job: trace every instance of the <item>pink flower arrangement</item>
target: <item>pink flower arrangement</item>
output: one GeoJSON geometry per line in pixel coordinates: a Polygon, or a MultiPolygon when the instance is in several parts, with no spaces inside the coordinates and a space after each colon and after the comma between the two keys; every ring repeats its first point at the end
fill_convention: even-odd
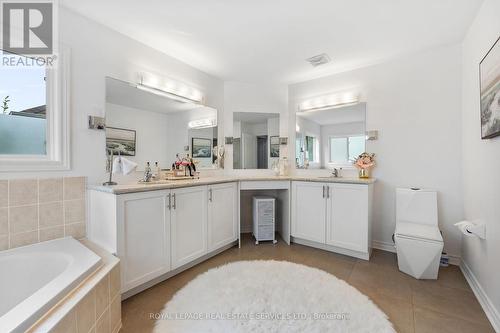
{"type": "Polygon", "coordinates": [[[374,153],[370,153],[364,152],[355,159],[353,163],[358,169],[368,169],[374,166],[375,164],[375,155],[374,153]]]}

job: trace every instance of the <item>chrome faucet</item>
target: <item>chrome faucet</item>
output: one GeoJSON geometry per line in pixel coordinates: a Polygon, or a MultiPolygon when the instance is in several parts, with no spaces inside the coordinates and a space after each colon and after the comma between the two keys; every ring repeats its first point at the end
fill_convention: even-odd
{"type": "Polygon", "coordinates": [[[332,172],[332,176],[335,178],[337,178],[341,177],[341,172],[342,168],[336,169],[338,168],[334,168],[332,172]]]}

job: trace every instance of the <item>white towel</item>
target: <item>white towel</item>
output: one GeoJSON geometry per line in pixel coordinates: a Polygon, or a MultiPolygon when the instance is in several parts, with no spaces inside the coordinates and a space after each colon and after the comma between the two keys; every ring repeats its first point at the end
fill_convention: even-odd
{"type": "Polygon", "coordinates": [[[122,167],[121,156],[118,156],[113,159],[113,168],[112,173],[115,174],[121,174],[122,172],[122,167]]]}
{"type": "Polygon", "coordinates": [[[132,161],[125,158],[121,157],[121,172],[125,175],[127,175],[134,171],[137,168],[138,164],[132,161]]]}

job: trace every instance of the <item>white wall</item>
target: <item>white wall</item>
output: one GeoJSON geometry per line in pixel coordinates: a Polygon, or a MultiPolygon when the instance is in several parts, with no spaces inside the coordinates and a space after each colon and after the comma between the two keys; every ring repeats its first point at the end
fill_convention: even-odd
{"type": "Polygon", "coordinates": [[[463,242],[462,255],[464,262],[470,269],[489,299],[496,312],[496,329],[500,331],[500,204],[500,137],[488,140],[481,140],[480,126],[479,93],[479,63],[489,49],[500,35],[500,0],[486,0],[480,9],[463,42],[462,92],[463,170],[464,197],[465,217],[469,220],[478,220],[486,223],[487,240],[483,241],[471,238],[464,238],[463,242]]]}
{"type": "MultiPolygon", "coordinates": [[[[460,235],[452,225],[463,217],[461,175],[461,121],[460,117],[461,75],[461,51],[460,44],[432,50],[397,59],[391,62],[292,85],[289,88],[289,134],[295,136],[295,113],[299,102],[307,98],[338,91],[354,90],[360,93],[362,100],[366,102],[367,130],[375,129],[379,131],[379,140],[367,142],[367,151],[376,153],[378,166],[374,169],[374,176],[379,179],[375,186],[374,205],[374,222],[373,239],[387,245],[392,244],[391,236],[395,227],[395,188],[416,186],[437,189],[439,193],[439,222],[445,238],[445,249],[452,255],[460,255],[460,235]]],[[[298,175],[311,170],[294,170],[298,175]]],[[[290,159],[294,159],[294,149],[290,149],[290,159]]],[[[349,170],[344,170],[344,174],[348,174],[349,170]]]]}
{"type": "Polygon", "coordinates": [[[206,104],[217,109],[222,112],[223,106],[223,82],[190,66],[183,63],[86,18],[67,9],[60,7],[59,16],[59,23],[60,41],[71,48],[71,81],[70,85],[71,99],[71,171],[63,172],[9,173],[0,175],[1,178],[40,177],[46,177],[66,175],[75,175],[87,176],[90,183],[98,183],[105,179],[105,165],[106,157],[104,153],[105,141],[104,131],[94,131],[87,128],[87,115],[104,116],[105,104],[105,77],[108,76],[130,82],[135,82],[139,71],[146,71],[170,77],[187,83],[202,90],[206,96],[206,104]]]}

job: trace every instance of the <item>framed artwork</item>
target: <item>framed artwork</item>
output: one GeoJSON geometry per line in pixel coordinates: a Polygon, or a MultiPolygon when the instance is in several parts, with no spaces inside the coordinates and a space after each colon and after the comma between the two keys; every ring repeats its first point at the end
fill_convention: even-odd
{"type": "Polygon", "coordinates": [[[279,158],[279,153],[280,143],[279,136],[271,136],[270,139],[270,157],[275,158],[279,158]]]}
{"type": "Polygon", "coordinates": [[[118,128],[110,127],[106,127],[106,147],[108,150],[112,150],[114,154],[118,155],[119,154],[123,156],[136,156],[136,131],[134,130],[118,128]]]}
{"type": "Polygon", "coordinates": [[[192,157],[195,158],[210,158],[212,155],[212,139],[196,138],[192,138],[192,157]]]}
{"type": "Polygon", "coordinates": [[[480,108],[481,130],[481,139],[487,139],[492,138],[500,135],[500,44],[500,36],[491,48],[480,62],[480,108]]]}

